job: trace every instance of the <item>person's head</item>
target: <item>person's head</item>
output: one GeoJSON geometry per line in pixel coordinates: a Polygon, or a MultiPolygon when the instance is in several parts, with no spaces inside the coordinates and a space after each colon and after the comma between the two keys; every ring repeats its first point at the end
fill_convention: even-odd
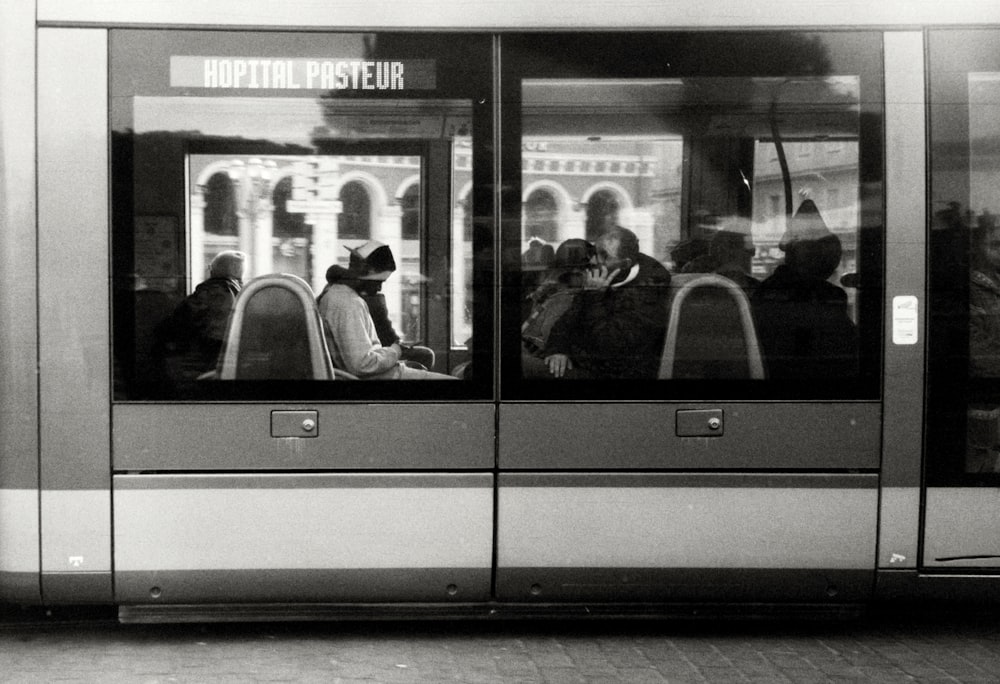
{"type": "Polygon", "coordinates": [[[615,227],[598,238],[594,244],[595,254],[592,263],[606,267],[609,272],[618,269],[624,274],[639,258],[639,248],[637,236],[630,230],[620,227],[615,227]]]}
{"type": "Polygon", "coordinates": [[[582,278],[586,270],[590,265],[595,253],[594,245],[582,238],[571,238],[562,242],[556,250],[547,279],[573,286],[577,286],[582,283],[582,278]]]}
{"type": "Polygon", "coordinates": [[[555,257],[555,253],[553,247],[537,238],[532,238],[529,243],[528,247],[522,255],[522,269],[528,271],[544,271],[550,268],[555,257]]]}
{"type": "Polygon", "coordinates": [[[388,245],[374,240],[370,240],[356,248],[347,248],[350,253],[349,266],[348,270],[352,279],[356,281],[355,289],[364,294],[374,294],[380,291],[382,284],[396,269],[396,265],[392,252],[388,245]]]}
{"type": "Polygon", "coordinates": [[[227,278],[242,282],[246,257],[244,253],[232,250],[228,250],[219,253],[212,260],[210,264],[209,271],[210,277],[217,278],[227,278]]]}
{"type": "Polygon", "coordinates": [[[736,218],[730,218],[712,237],[709,248],[709,253],[715,263],[715,269],[738,270],[748,273],[751,267],[751,262],[755,251],[748,220],[736,218]]]}
{"type": "Polygon", "coordinates": [[[778,245],[785,253],[785,265],[804,276],[826,280],[836,271],[842,256],[842,248],[840,239],[828,229],[814,202],[808,199],[803,201],[794,217],[790,219],[788,229],[778,245]]]}

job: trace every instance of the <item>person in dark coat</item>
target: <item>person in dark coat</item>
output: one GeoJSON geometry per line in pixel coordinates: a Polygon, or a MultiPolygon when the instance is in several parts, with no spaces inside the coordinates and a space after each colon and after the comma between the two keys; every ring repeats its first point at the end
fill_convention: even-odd
{"type": "Polygon", "coordinates": [[[841,240],[828,230],[815,204],[807,199],[799,207],[779,245],[785,254],[784,261],[769,277],[754,290],[751,300],[759,338],[769,377],[778,379],[847,378],[856,377],[858,372],[858,339],[856,327],[848,313],[847,296],[843,289],[828,281],[839,265],[842,254],[841,240]]]}
{"type": "Polygon", "coordinates": [[[526,377],[633,379],[655,378],[662,353],[667,317],[666,304],[671,274],[661,263],[640,252],[637,236],[627,228],[615,227],[601,235],[595,243],[595,256],[583,282],[583,290],[575,297],[572,305],[554,325],[538,362],[523,358],[523,370],[526,377]]]}
{"type": "Polygon", "coordinates": [[[209,278],[196,286],[195,290],[182,301],[173,312],[159,327],[157,335],[174,389],[182,394],[192,389],[195,381],[203,374],[214,370],[226,336],[229,320],[237,297],[241,291],[246,255],[237,251],[222,251],[214,257],[209,268],[209,278]]]}

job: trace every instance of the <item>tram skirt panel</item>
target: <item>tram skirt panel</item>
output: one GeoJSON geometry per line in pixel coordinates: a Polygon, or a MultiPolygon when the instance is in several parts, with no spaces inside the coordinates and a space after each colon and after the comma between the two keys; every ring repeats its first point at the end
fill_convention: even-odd
{"type": "Polygon", "coordinates": [[[180,476],[132,475],[115,477],[115,572],[117,600],[124,604],[447,601],[454,602],[486,601],[490,595],[492,553],[493,475],[256,475],[180,476]]]}
{"type": "Polygon", "coordinates": [[[876,544],[877,476],[753,475],[508,475],[501,476],[499,491],[497,595],[501,601],[565,602],[582,601],[734,601],[857,602],[869,599],[872,589],[876,544]]]}

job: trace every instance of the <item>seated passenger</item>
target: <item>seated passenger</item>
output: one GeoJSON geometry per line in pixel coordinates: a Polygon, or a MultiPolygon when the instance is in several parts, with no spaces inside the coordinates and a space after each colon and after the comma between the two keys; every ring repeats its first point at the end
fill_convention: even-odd
{"type": "Polygon", "coordinates": [[[1000,377],[1000,226],[993,215],[985,214],[979,217],[978,224],[971,234],[972,250],[969,279],[969,340],[970,374],[977,377],[1000,377]]]}
{"type": "Polygon", "coordinates": [[[522,326],[522,339],[525,353],[538,356],[545,347],[552,327],[572,303],[574,297],[583,287],[586,271],[595,252],[593,245],[583,239],[573,238],[563,242],[556,251],[551,269],[547,272],[541,283],[527,298],[531,303],[531,313],[522,326]]]}
{"type": "Polygon", "coordinates": [[[842,251],[840,239],[828,230],[812,200],[804,200],[778,246],[785,252],[784,263],[778,266],[774,273],[756,288],[751,300],[761,346],[770,378],[812,378],[855,377],[858,371],[858,342],[856,326],[847,313],[847,296],[843,289],[827,281],[840,264],[842,251]]]}
{"type": "MultiPolygon", "coordinates": [[[[398,344],[402,350],[401,361],[412,367],[428,370],[433,368],[436,358],[433,350],[426,346],[404,344],[401,337],[395,330],[389,316],[385,297],[381,292],[381,281],[373,281],[373,285],[358,292],[365,301],[374,322],[379,343],[384,347],[390,347],[394,344],[398,344]]],[[[330,266],[326,274],[327,283],[339,282],[346,278],[351,278],[352,272],[358,272],[363,269],[362,262],[364,258],[360,252],[368,245],[356,249],[348,248],[350,252],[350,269],[336,264],[330,266]]]]}
{"type": "Polygon", "coordinates": [[[352,252],[349,268],[343,273],[332,268],[328,270],[328,283],[317,300],[333,364],[340,369],[367,380],[426,379],[454,379],[450,376],[409,367],[401,362],[402,348],[397,341],[385,347],[379,341],[375,324],[362,294],[374,295],[380,293],[381,285],[397,267],[389,247],[376,241],[370,241],[352,252]]]}
{"type": "Polygon", "coordinates": [[[671,273],[658,261],[640,252],[637,238],[632,231],[617,226],[597,238],[591,269],[584,276],[583,289],[575,298],[572,305],[553,327],[543,352],[544,359],[522,357],[522,369],[525,377],[606,378],[631,379],[656,377],[666,328],[666,301],[671,273]]]}
{"type": "Polygon", "coordinates": [[[246,255],[237,251],[223,251],[216,255],[210,263],[208,279],[198,285],[192,293],[180,303],[170,316],[159,325],[156,333],[159,350],[165,358],[168,374],[175,390],[183,393],[193,388],[193,382],[205,373],[214,370],[226,335],[229,318],[241,289],[246,255]]]}

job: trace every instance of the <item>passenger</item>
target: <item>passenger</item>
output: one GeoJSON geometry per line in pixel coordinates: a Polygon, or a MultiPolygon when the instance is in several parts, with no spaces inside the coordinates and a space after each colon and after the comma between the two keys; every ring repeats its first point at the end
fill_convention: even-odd
{"type": "Polygon", "coordinates": [[[531,355],[539,355],[545,347],[552,327],[570,306],[576,294],[582,290],[587,268],[595,253],[594,245],[583,239],[573,238],[563,242],[556,251],[551,269],[547,272],[541,283],[527,298],[532,304],[531,313],[522,326],[522,340],[525,352],[531,355]]]}
{"type": "MultiPolygon", "coordinates": [[[[436,360],[435,352],[427,346],[403,344],[401,336],[396,332],[389,316],[385,297],[381,292],[381,281],[373,281],[371,286],[362,289],[359,293],[366,304],[372,317],[380,344],[384,347],[390,347],[395,343],[402,349],[400,360],[407,365],[419,369],[429,370],[434,367],[436,360]]],[[[350,279],[353,273],[359,272],[363,267],[361,263],[363,259],[358,249],[349,249],[350,253],[350,268],[345,268],[339,265],[331,265],[326,274],[327,284],[350,279]]]]}
{"type": "Polygon", "coordinates": [[[352,251],[349,267],[344,273],[331,267],[328,271],[328,283],[317,300],[334,366],[366,380],[427,379],[455,379],[450,376],[407,366],[401,362],[402,350],[398,340],[385,347],[380,343],[373,318],[363,297],[378,294],[384,281],[395,271],[396,265],[389,246],[376,241],[370,241],[352,251]]]}
{"type": "Polygon", "coordinates": [[[655,378],[660,360],[666,325],[666,301],[671,273],[655,259],[641,253],[635,233],[617,226],[597,239],[591,268],[584,277],[583,288],[567,311],[554,325],[542,354],[545,358],[521,357],[525,377],[588,378],[617,378],[622,379],[655,378]]]}
{"type": "Polygon", "coordinates": [[[970,267],[969,294],[969,339],[970,375],[978,377],[1000,377],[1000,227],[995,216],[984,212],[971,234],[972,252],[970,267]]]}
{"type": "Polygon", "coordinates": [[[246,255],[237,251],[223,251],[216,255],[210,263],[208,279],[198,285],[192,293],[180,303],[170,316],[159,326],[156,334],[161,352],[165,358],[167,370],[175,390],[184,393],[192,390],[194,381],[207,372],[215,370],[227,331],[228,323],[237,297],[241,291],[246,255]]]}
{"type": "Polygon", "coordinates": [[[799,207],[779,245],[785,253],[784,262],[753,292],[752,303],[761,345],[770,378],[810,378],[855,377],[858,371],[858,341],[856,327],[847,312],[847,296],[843,289],[827,281],[839,265],[842,253],[840,239],[828,230],[814,203],[807,199],[799,207]]]}
{"type": "Polygon", "coordinates": [[[552,246],[537,238],[531,238],[528,248],[521,256],[521,290],[523,294],[521,310],[521,320],[525,321],[531,313],[532,307],[531,294],[540,286],[548,271],[552,266],[555,254],[552,246]]]}

